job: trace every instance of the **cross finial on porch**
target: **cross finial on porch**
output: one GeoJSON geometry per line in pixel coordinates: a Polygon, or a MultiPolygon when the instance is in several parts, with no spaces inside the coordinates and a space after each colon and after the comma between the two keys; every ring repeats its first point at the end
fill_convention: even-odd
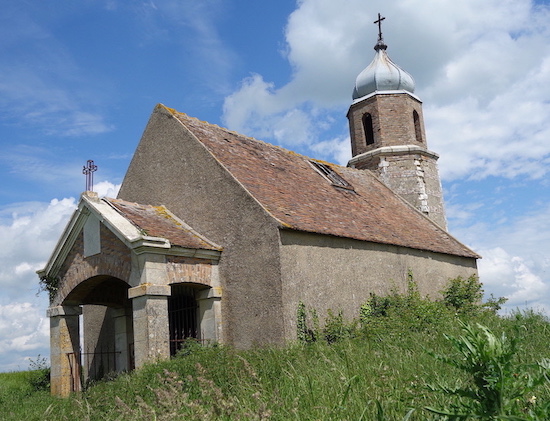
{"type": "Polygon", "coordinates": [[[93,160],[87,160],[87,165],[83,167],[82,173],[87,176],[86,177],[86,191],[93,191],[93,173],[98,169],[97,165],[95,165],[93,160]]]}

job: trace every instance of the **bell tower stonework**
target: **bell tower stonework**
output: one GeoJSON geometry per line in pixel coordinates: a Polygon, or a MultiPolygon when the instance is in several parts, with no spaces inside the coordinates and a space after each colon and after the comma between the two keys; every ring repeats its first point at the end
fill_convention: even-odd
{"type": "MultiPolygon", "coordinates": [[[[376,54],[370,65],[360,73],[357,78],[353,94],[353,102],[347,114],[349,120],[352,156],[347,166],[360,169],[370,170],[380,177],[385,184],[444,229],[447,229],[441,184],[437,166],[438,155],[427,148],[421,100],[414,94],[414,80],[410,75],[391,61],[386,52],[387,47],[382,38],[381,30],[379,30],[379,37],[375,48],[376,54]]],[[[384,19],[379,16],[378,25],[384,19]]]]}

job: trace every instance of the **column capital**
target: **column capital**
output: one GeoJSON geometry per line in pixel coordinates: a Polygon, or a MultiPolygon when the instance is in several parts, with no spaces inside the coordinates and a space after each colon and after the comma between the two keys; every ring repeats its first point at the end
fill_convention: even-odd
{"type": "Polygon", "coordinates": [[[46,313],[48,317],[71,316],[80,316],[82,313],[82,308],[79,306],[56,306],[48,308],[46,313]]]}
{"type": "Polygon", "coordinates": [[[220,287],[210,287],[212,288],[205,289],[198,292],[197,295],[196,299],[198,300],[217,299],[221,299],[222,297],[222,288],[220,287]]]}
{"type": "Polygon", "coordinates": [[[168,285],[143,284],[142,284],[139,285],[128,290],[128,298],[132,299],[143,296],[171,296],[171,287],[168,285]]]}

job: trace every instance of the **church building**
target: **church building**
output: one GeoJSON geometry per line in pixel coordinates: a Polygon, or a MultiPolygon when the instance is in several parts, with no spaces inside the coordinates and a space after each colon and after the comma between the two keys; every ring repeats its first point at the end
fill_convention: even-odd
{"type": "Polygon", "coordinates": [[[91,191],[84,192],[76,210],[40,276],[50,289],[51,368],[52,393],[63,396],[81,388],[81,378],[93,380],[111,371],[131,370],[149,361],[174,355],[183,341],[191,337],[206,343],[219,342],[242,348],[265,344],[281,345],[296,339],[296,313],[300,301],[323,316],[330,308],[352,319],[371,293],[385,294],[393,290],[406,291],[408,273],[412,272],[421,294],[436,297],[452,277],[476,275],[478,255],[447,233],[441,185],[437,168],[438,155],[428,149],[420,100],[414,93],[414,79],[390,60],[380,33],[372,63],[358,75],[348,116],[353,157],[346,167],[304,156],[191,117],[160,104],[155,107],[126,174],[117,198],[101,198],[91,191]]]}

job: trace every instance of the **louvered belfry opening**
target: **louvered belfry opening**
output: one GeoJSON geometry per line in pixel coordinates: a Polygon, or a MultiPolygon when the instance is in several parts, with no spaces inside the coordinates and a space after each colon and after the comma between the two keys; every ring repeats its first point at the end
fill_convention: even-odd
{"type": "Polygon", "coordinates": [[[171,295],[168,300],[169,325],[170,333],[170,353],[173,357],[183,345],[186,340],[190,338],[198,338],[197,316],[198,308],[196,297],[196,289],[190,286],[183,284],[171,284],[171,295]]]}

